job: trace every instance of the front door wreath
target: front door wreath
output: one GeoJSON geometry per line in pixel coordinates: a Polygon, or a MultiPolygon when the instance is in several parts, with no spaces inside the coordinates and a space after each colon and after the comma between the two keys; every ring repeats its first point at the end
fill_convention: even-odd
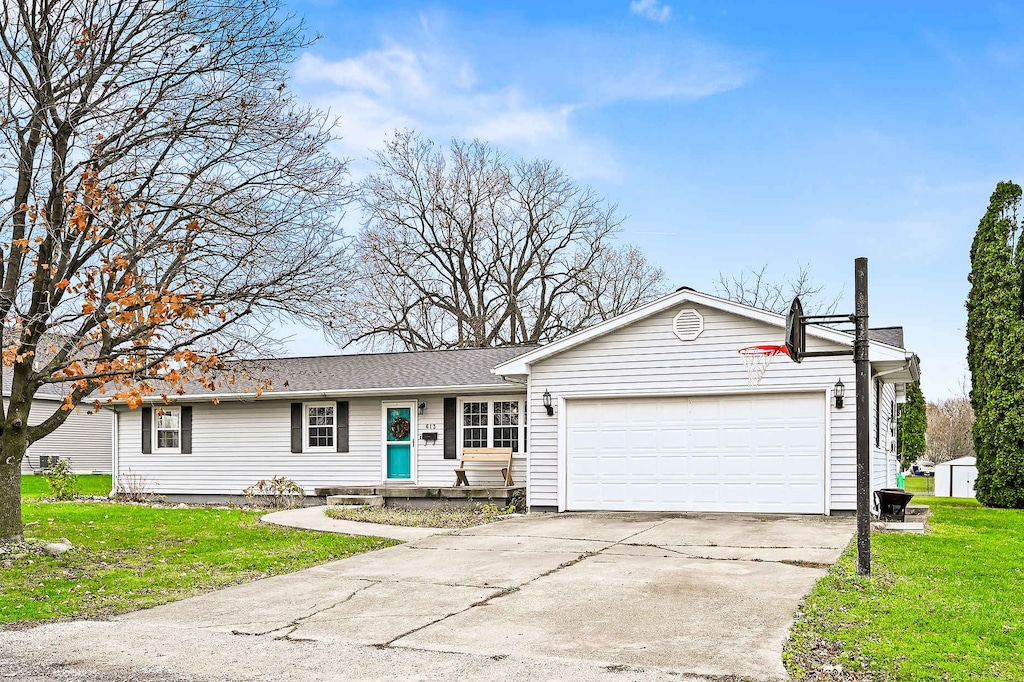
{"type": "Polygon", "coordinates": [[[394,440],[403,440],[410,434],[410,425],[409,420],[403,417],[397,417],[390,423],[390,430],[394,440]]]}

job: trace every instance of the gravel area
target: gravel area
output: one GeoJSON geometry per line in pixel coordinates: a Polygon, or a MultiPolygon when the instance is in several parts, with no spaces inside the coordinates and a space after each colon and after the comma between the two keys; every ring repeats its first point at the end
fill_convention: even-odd
{"type": "Polygon", "coordinates": [[[426,509],[397,507],[381,507],[347,508],[329,507],[326,511],[327,516],[334,519],[367,522],[399,526],[453,529],[467,528],[508,518],[513,515],[499,513],[507,510],[494,507],[484,507],[473,509],[451,506],[443,506],[426,509]]]}

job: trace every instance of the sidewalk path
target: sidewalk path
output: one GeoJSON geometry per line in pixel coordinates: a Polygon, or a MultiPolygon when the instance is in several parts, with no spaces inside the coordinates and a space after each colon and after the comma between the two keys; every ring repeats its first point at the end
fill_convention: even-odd
{"type": "Polygon", "coordinates": [[[261,521],[272,524],[295,528],[352,535],[381,537],[403,541],[411,541],[449,532],[453,529],[447,529],[420,527],[407,527],[356,521],[333,519],[325,514],[326,506],[314,506],[271,513],[261,517],[261,521]]]}

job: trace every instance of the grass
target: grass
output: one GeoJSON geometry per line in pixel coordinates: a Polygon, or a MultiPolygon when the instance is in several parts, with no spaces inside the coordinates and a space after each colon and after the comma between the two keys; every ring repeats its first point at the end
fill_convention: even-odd
{"type": "Polygon", "coordinates": [[[912,682],[943,680],[1024,680],[1024,613],[1018,597],[1024,593],[1024,511],[983,508],[972,500],[930,497],[916,500],[931,505],[930,532],[925,535],[873,533],[873,576],[869,580],[854,574],[855,542],[851,545],[827,576],[820,580],[801,608],[784,653],[786,665],[794,679],[870,679],[912,682]],[[846,670],[869,670],[871,677],[817,677],[816,666],[836,662],[846,670]]]}
{"type": "MultiPolygon", "coordinates": [[[[396,543],[389,540],[287,529],[259,523],[259,513],[225,508],[160,508],[104,502],[48,502],[41,500],[34,477],[24,477],[26,538],[49,541],[67,537],[76,549],[57,557],[30,552],[19,558],[8,558],[13,554],[0,555],[0,625],[66,618],[97,618],[164,603],[225,586],[293,571],[396,543]]],[[[22,553],[27,545],[14,550],[22,553]]]]}
{"type": "MultiPolygon", "coordinates": [[[[101,496],[105,497],[111,492],[111,475],[100,474],[96,475],[78,475],[78,482],[79,494],[87,496],[101,496]]],[[[23,501],[35,501],[47,496],[49,492],[46,476],[42,475],[27,475],[21,477],[21,489],[23,501]]]]}
{"type": "Polygon", "coordinates": [[[368,507],[352,509],[338,508],[328,508],[326,513],[330,518],[402,526],[444,528],[466,528],[497,520],[504,514],[511,513],[510,509],[500,508],[492,504],[471,508],[444,506],[434,508],[368,507]]]}
{"type": "Polygon", "coordinates": [[[914,476],[907,476],[905,479],[905,489],[909,492],[917,494],[933,494],[934,490],[934,477],[914,476]]]}

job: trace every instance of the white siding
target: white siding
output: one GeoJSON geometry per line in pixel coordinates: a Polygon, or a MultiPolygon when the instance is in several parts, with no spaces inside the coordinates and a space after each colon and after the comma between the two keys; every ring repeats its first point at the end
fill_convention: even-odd
{"type": "MultiPolygon", "coordinates": [[[[776,357],[758,388],[748,387],[746,371],[736,351],[745,346],[782,343],[782,329],[712,308],[685,303],[537,363],[530,370],[530,464],[528,490],[530,506],[556,506],[558,502],[558,429],[560,414],[548,418],[542,405],[542,395],[547,389],[555,399],[590,396],[691,395],[748,392],[775,393],[788,390],[821,391],[824,396],[840,377],[847,387],[845,408],[837,411],[828,400],[831,429],[829,443],[831,462],[829,481],[831,488],[830,510],[851,510],[855,508],[855,380],[852,356],[808,359],[797,365],[784,356],[776,357]],[[683,342],[673,333],[672,320],[683,307],[695,308],[704,316],[704,331],[695,341],[683,342]]],[[[809,337],[807,350],[822,350],[835,348],[823,341],[809,337]]]]}
{"type": "Polygon", "coordinates": [[[876,395],[873,379],[872,388],[872,401],[871,424],[872,435],[871,486],[872,490],[888,487],[895,487],[898,462],[895,450],[896,442],[894,427],[895,415],[893,408],[896,395],[894,384],[881,383],[881,405],[876,404],[876,395]],[[880,432],[876,432],[876,412],[881,409],[878,425],[880,432]]]}
{"type": "MultiPolygon", "coordinates": [[[[76,473],[110,473],[112,466],[112,414],[105,409],[90,415],[87,408],[78,408],[71,413],[63,424],[52,433],[31,445],[22,463],[23,474],[38,470],[39,457],[45,455],[56,455],[70,460],[76,473]]],[[[40,424],[63,404],[58,401],[37,399],[33,402],[29,417],[29,425],[40,424]]]]}
{"type": "MultiPolygon", "coordinates": [[[[459,459],[444,459],[443,454],[444,425],[443,420],[443,396],[421,398],[427,402],[424,416],[418,417],[417,428],[417,485],[447,487],[455,485],[455,469],[459,464],[459,459]],[[435,431],[439,434],[436,444],[425,444],[418,436],[425,431],[435,431]]],[[[492,464],[479,465],[467,464],[467,474],[471,485],[488,485],[499,486],[504,485],[504,480],[498,467],[492,464]]],[[[523,452],[515,455],[513,459],[513,482],[518,485],[526,485],[527,454],[523,452]]],[[[516,391],[520,386],[510,386],[510,390],[499,394],[483,394],[465,398],[476,400],[495,399],[501,397],[525,399],[525,390],[516,391]]],[[[457,447],[457,454],[461,456],[461,442],[457,447]]],[[[456,419],[461,421],[462,415],[457,412],[456,419]]]]}
{"type": "MultiPolygon", "coordinates": [[[[455,482],[454,469],[459,461],[443,459],[444,422],[443,417],[444,395],[422,395],[416,397],[394,396],[347,398],[341,395],[335,399],[349,401],[349,453],[315,452],[294,453],[290,452],[290,401],[265,398],[252,402],[193,403],[191,454],[141,453],[141,412],[122,409],[119,420],[119,472],[145,475],[154,491],[164,494],[237,494],[260,479],[281,476],[294,479],[311,495],[316,487],[380,485],[383,477],[383,401],[427,402],[424,414],[414,416],[416,469],[415,485],[450,486],[455,482]],[[419,435],[425,431],[437,431],[438,437],[436,444],[425,445],[419,435]]],[[[500,483],[500,473],[488,471],[471,477],[473,484],[500,483]]],[[[524,482],[525,463],[519,462],[513,469],[524,482]]]]}

